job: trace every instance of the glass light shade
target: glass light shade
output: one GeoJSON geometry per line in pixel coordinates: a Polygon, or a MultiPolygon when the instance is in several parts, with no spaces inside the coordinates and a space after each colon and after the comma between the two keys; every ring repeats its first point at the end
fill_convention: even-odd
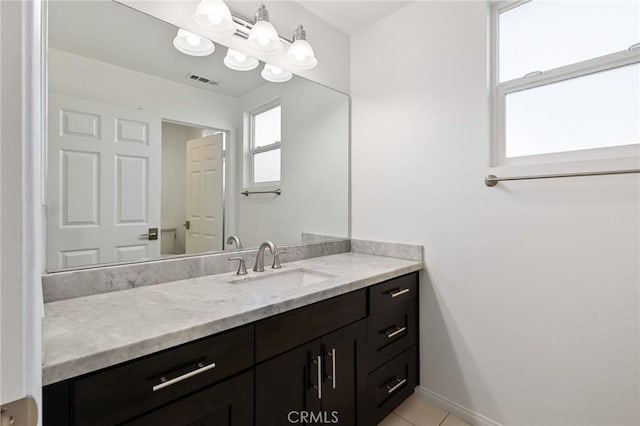
{"type": "Polygon", "coordinates": [[[257,68],[259,64],[258,60],[241,52],[239,52],[233,49],[229,48],[225,57],[223,61],[226,66],[231,69],[239,71],[249,71],[257,68]]]}
{"type": "Polygon", "coordinates": [[[206,31],[220,35],[232,35],[236,30],[236,25],[233,21],[231,13],[226,4],[221,0],[201,0],[198,5],[193,19],[197,26],[206,31]]]}
{"type": "Polygon", "coordinates": [[[301,69],[313,69],[318,63],[311,45],[306,40],[298,39],[291,44],[287,52],[286,58],[287,62],[301,69]]]}
{"type": "Polygon", "coordinates": [[[261,76],[266,80],[272,82],[285,82],[291,79],[294,75],[290,72],[269,64],[265,64],[265,66],[261,72],[261,76]]]}
{"type": "Polygon", "coordinates": [[[214,43],[195,34],[180,28],[177,34],[173,41],[173,45],[178,51],[191,56],[207,56],[214,52],[215,48],[214,43]]]}
{"type": "Polygon", "coordinates": [[[248,45],[254,50],[266,52],[272,52],[278,50],[282,45],[276,30],[270,22],[263,20],[256,22],[249,33],[247,41],[248,45]]]}

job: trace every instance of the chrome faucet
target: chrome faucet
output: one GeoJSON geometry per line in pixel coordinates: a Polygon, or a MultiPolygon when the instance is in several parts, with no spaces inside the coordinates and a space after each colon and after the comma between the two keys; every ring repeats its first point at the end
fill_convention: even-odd
{"type": "Polygon", "coordinates": [[[282,267],[280,263],[278,250],[275,244],[270,241],[266,241],[261,244],[256,255],[256,261],[255,265],[253,269],[256,272],[264,272],[264,252],[266,248],[269,248],[274,258],[272,266],[272,269],[278,269],[282,267]]]}
{"type": "Polygon", "coordinates": [[[226,244],[229,245],[236,243],[235,244],[237,249],[239,249],[243,248],[240,240],[239,237],[232,235],[227,239],[226,244]]]}

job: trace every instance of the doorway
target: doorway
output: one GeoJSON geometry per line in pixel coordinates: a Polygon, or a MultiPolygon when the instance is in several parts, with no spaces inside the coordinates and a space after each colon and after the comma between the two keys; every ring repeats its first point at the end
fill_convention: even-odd
{"type": "Polygon", "coordinates": [[[162,160],[161,211],[162,225],[160,235],[162,256],[223,250],[224,234],[224,205],[227,132],[222,130],[164,120],[162,124],[162,160]]]}

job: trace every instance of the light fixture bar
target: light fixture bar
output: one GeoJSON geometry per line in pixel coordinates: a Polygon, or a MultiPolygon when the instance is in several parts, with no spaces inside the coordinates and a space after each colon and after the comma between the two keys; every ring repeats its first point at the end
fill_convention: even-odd
{"type": "MultiPolygon", "coordinates": [[[[253,22],[245,17],[239,15],[232,11],[231,10],[232,19],[238,26],[234,35],[238,36],[246,40],[250,31],[253,27],[253,22]]],[[[291,45],[294,41],[284,37],[278,34],[280,40],[291,45]]]]}

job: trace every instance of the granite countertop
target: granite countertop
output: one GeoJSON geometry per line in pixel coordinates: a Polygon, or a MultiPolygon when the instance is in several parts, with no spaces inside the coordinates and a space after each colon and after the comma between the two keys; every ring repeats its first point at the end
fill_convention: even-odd
{"type": "MultiPolygon", "coordinates": [[[[422,269],[424,265],[422,261],[410,260],[355,253],[344,253],[282,264],[283,268],[274,272],[268,266],[260,276],[276,274],[299,268],[303,268],[335,275],[326,281],[291,290],[274,292],[268,287],[227,283],[238,276],[233,273],[225,273],[52,302],[46,303],[43,334],[44,351],[43,370],[43,386],[120,363],[271,316],[280,313],[378,283],[388,279],[422,269]]],[[[259,275],[251,270],[248,277],[259,275]]]]}

